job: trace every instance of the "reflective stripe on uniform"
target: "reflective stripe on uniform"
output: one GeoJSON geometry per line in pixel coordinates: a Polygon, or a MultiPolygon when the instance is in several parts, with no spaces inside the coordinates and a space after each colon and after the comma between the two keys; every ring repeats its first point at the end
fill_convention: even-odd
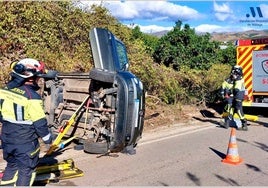
{"type": "Polygon", "coordinates": [[[32,186],[36,177],[36,172],[33,172],[31,178],[29,187],[30,186],[32,186]]]}
{"type": "Polygon", "coordinates": [[[4,100],[2,99],[0,99],[0,117],[1,115],[2,111],[1,113],[2,109],[1,111],[2,107],[2,104],[4,100]]]}
{"type": "Polygon", "coordinates": [[[37,147],[39,148],[35,148],[37,149],[29,154],[32,156],[36,155],[36,152],[37,154],[40,150],[40,147],[37,147]]]}
{"type": "Polygon", "coordinates": [[[50,139],[51,135],[50,133],[45,136],[43,137],[42,138],[43,141],[48,141],[50,139]]]}
{"type": "Polygon", "coordinates": [[[24,107],[21,107],[23,106],[16,104],[12,104],[14,105],[14,109],[15,115],[17,121],[23,121],[24,119],[24,107]]]}
{"type": "Polygon", "coordinates": [[[1,180],[0,185],[14,185],[18,178],[18,172],[17,170],[14,176],[11,180],[1,180]]]}
{"type": "Polygon", "coordinates": [[[12,119],[4,118],[2,119],[11,123],[20,124],[32,125],[34,123],[31,121],[17,121],[12,119]]]}

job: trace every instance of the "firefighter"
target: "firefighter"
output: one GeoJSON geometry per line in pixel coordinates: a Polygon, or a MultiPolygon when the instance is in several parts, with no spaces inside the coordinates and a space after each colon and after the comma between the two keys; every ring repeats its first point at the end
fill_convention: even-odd
{"type": "Polygon", "coordinates": [[[232,107],[233,97],[233,88],[234,82],[232,74],[230,74],[230,76],[223,81],[220,92],[225,105],[224,106],[224,112],[229,114],[230,113],[231,105],[232,107]]]}
{"type": "Polygon", "coordinates": [[[2,130],[1,134],[3,153],[3,157],[7,164],[0,185],[31,186],[34,181],[35,173],[35,169],[38,163],[39,159],[40,148],[38,138],[42,138],[43,142],[49,146],[52,142],[52,138],[47,123],[46,117],[44,112],[41,98],[37,91],[39,88],[37,83],[41,75],[44,75],[44,63],[38,61],[30,58],[26,58],[16,63],[12,63],[11,80],[7,83],[5,88],[0,89],[0,120],[2,124],[2,130]]]}
{"type": "Polygon", "coordinates": [[[221,96],[223,100],[224,105],[223,110],[223,116],[227,116],[224,119],[224,121],[220,123],[222,127],[227,128],[229,128],[230,119],[229,118],[229,114],[231,113],[231,109],[233,101],[233,86],[234,82],[232,74],[230,74],[229,77],[224,80],[221,87],[220,92],[221,96]]]}
{"type": "Polygon", "coordinates": [[[233,67],[231,73],[233,77],[234,81],[233,92],[234,97],[230,114],[233,115],[235,112],[238,115],[241,121],[242,125],[242,127],[238,127],[238,130],[243,130],[247,131],[248,129],[247,125],[247,121],[244,116],[243,108],[242,103],[244,99],[245,91],[245,86],[244,82],[243,75],[242,67],[241,67],[237,65],[233,67]]]}

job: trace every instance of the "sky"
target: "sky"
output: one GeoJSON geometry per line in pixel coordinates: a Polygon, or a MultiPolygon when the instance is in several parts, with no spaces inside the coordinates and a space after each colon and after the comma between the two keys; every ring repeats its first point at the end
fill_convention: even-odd
{"type": "Polygon", "coordinates": [[[215,32],[240,32],[250,30],[268,30],[268,0],[258,1],[232,0],[211,0],[203,1],[199,0],[191,1],[187,0],[177,1],[151,0],[144,1],[140,0],[131,0],[119,1],[115,0],[113,1],[80,1],[85,6],[89,6],[94,3],[99,5],[100,4],[108,9],[112,15],[122,23],[130,27],[139,26],[141,31],[147,33],[151,33],[166,30],[171,30],[175,25],[176,21],[180,20],[183,24],[187,24],[197,32],[206,32],[210,33],[215,32]]]}

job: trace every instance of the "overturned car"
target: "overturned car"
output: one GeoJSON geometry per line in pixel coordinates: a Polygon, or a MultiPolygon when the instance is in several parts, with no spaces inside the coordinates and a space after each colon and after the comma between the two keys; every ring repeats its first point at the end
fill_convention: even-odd
{"type": "Polygon", "coordinates": [[[54,135],[63,134],[60,130],[70,122],[70,118],[76,113],[75,118],[67,132],[62,135],[64,140],[73,137],[79,144],[83,145],[84,152],[99,154],[109,152],[120,152],[126,149],[130,151],[134,149],[142,135],[143,130],[145,107],[145,101],[143,85],[141,81],[133,74],[128,69],[129,65],[125,45],[108,30],[100,28],[94,28],[89,33],[91,49],[94,61],[94,68],[88,73],[67,73],[57,72],[52,76],[46,76],[44,84],[43,94],[45,109],[49,125],[54,135]]]}

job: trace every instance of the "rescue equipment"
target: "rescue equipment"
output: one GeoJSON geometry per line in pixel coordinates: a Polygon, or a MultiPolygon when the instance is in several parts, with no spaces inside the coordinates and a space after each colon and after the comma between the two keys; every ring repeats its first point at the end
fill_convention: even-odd
{"type": "Polygon", "coordinates": [[[36,177],[34,181],[37,184],[43,182],[41,183],[57,182],[60,180],[78,177],[80,177],[84,175],[83,171],[75,167],[73,159],[66,159],[68,160],[63,160],[62,162],[54,164],[48,165],[41,165],[37,167],[36,172],[36,177]]]}
{"type": "MultiPolygon", "coordinates": [[[[254,115],[246,114],[244,115],[245,119],[246,119],[250,121],[257,121],[258,120],[258,116],[254,115]]],[[[222,115],[222,118],[228,117],[228,112],[224,112],[222,115]]],[[[239,117],[236,112],[233,117],[234,118],[240,119],[239,118],[239,117]]]]}
{"type": "MultiPolygon", "coordinates": [[[[46,155],[51,155],[52,153],[53,152],[60,147],[61,147],[66,144],[64,142],[60,144],[61,141],[63,137],[68,131],[71,126],[72,126],[81,110],[82,110],[85,104],[89,98],[91,96],[87,95],[86,97],[79,107],[73,114],[67,122],[60,128],[59,133],[54,141],[47,152],[46,155]]],[[[72,139],[74,139],[73,137],[72,139]]]]}
{"type": "Polygon", "coordinates": [[[66,159],[68,160],[63,160],[62,162],[54,164],[42,165],[38,166],[36,170],[37,174],[47,173],[52,171],[56,171],[70,169],[75,167],[74,165],[74,161],[71,159],[66,159]]]}

